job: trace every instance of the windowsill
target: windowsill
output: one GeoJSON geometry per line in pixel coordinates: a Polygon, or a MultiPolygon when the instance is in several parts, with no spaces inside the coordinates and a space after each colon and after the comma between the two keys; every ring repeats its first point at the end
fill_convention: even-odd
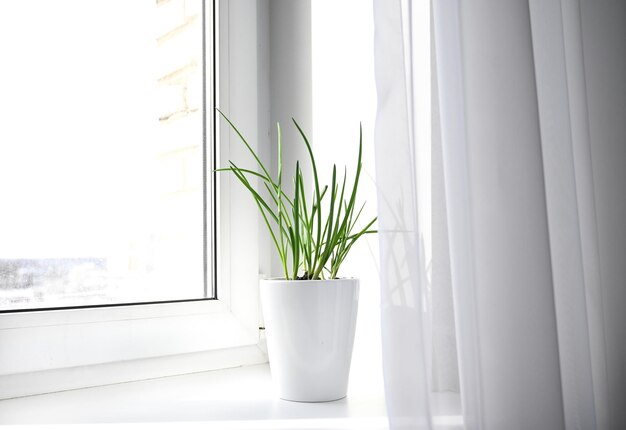
{"type": "Polygon", "coordinates": [[[299,403],[280,400],[275,396],[272,388],[269,368],[267,364],[199,373],[69,391],[0,401],[0,424],[61,424],[177,422],[176,428],[192,428],[241,429],[388,429],[383,393],[369,392],[352,386],[347,398],[338,401],[325,403],[299,403]]]}
{"type": "MultiPolygon", "coordinates": [[[[327,403],[298,403],[278,399],[272,388],[269,365],[263,364],[236,368],[197,373],[54,393],[0,401],[0,425],[19,425],[19,430],[26,430],[25,424],[38,428],[66,428],[66,424],[81,424],[79,428],[107,428],[111,425],[124,423],[124,428],[168,429],[175,421],[177,429],[213,428],[222,430],[337,429],[388,430],[384,393],[366,381],[352,380],[347,398],[327,403]]],[[[462,429],[458,394],[438,393],[433,396],[434,428],[438,430],[462,429]]]]}

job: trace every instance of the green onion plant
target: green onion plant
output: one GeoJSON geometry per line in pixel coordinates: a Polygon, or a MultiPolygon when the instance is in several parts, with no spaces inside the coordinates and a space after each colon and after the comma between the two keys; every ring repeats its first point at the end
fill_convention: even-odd
{"type": "Polygon", "coordinates": [[[352,187],[347,184],[347,172],[344,168],[343,179],[338,180],[336,164],[334,165],[330,185],[322,186],[319,180],[317,166],[310,142],[298,123],[292,119],[306,147],[313,172],[313,184],[312,201],[308,203],[305,188],[305,182],[299,161],[296,161],[293,196],[286,195],[283,188],[282,142],[280,125],[277,123],[277,172],[274,178],[242,134],[229,118],[218,110],[251,154],[259,169],[258,171],[241,167],[229,160],[229,166],[216,170],[222,172],[231,172],[250,193],[256,203],[276,249],[283,269],[285,280],[303,280],[336,279],[341,265],[357,240],[366,234],[377,233],[372,228],[377,218],[373,218],[362,227],[356,227],[365,205],[357,206],[357,192],[362,169],[362,126],[360,130],[357,165],[352,187]],[[252,177],[260,179],[262,186],[268,191],[269,198],[263,198],[250,181],[252,177]]]}

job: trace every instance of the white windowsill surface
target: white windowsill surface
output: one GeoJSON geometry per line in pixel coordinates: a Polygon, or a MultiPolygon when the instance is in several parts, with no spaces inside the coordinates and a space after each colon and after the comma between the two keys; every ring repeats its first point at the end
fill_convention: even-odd
{"type": "MultiPolygon", "coordinates": [[[[79,424],[70,428],[189,429],[288,430],[313,429],[328,430],[333,429],[388,430],[384,395],[365,381],[351,381],[348,396],[340,401],[324,403],[298,403],[278,399],[272,388],[269,366],[264,364],[231,369],[219,370],[47,394],[0,401],[0,424],[6,429],[26,430],[30,428],[61,429],[68,428],[67,424],[79,424]]],[[[434,396],[434,429],[462,429],[462,422],[458,412],[460,408],[458,394],[441,393],[434,396]]]]}
{"type": "Polygon", "coordinates": [[[123,428],[171,428],[175,421],[175,428],[248,429],[388,429],[383,393],[364,392],[351,389],[347,398],[338,401],[325,403],[299,403],[280,400],[274,395],[268,364],[118,384],[14,399],[0,401],[0,425],[46,424],[46,428],[64,428],[63,424],[92,424],[101,429],[103,424],[114,424],[125,423],[123,428]]]}

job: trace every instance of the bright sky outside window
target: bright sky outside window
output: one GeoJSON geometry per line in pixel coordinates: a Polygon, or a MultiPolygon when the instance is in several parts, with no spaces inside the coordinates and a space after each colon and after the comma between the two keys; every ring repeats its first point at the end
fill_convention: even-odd
{"type": "Polygon", "coordinates": [[[205,216],[203,134],[203,25],[202,0],[109,0],[105,2],[77,0],[7,0],[0,2],[0,240],[0,310],[61,307],[206,298],[205,216]]]}

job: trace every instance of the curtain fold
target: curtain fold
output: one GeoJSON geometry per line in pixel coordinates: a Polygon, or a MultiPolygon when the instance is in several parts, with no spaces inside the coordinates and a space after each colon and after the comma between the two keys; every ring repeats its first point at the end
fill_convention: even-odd
{"type": "MultiPolygon", "coordinates": [[[[626,204],[607,202],[618,199],[617,183],[626,184],[626,130],[620,135],[626,115],[626,86],[618,80],[619,70],[626,70],[626,39],[616,16],[626,18],[626,5],[609,1],[583,16],[579,0],[532,0],[488,1],[432,0],[436,92],[433,115],[440,124],[448,240],[464,429],[617,429],[626,425],[615,399],[626,396],[626,336],[617,304],[607,302],[607,293],[624,307],[624,270],[617,266],[619,250],[626,249],[625,227],[614,222],[620,214],[626,216],[626,204]],[[593,45],[595,63],[585,62],[593,45]],[[592,127],[601,121],[610,131],[592,127]],[[608,78],[616,93],[606,92],[608,78]],[[609,173],[597,169],[601,159],[609,173]],[[614,231],[614,237],[602,236],[605,231],[614,231]]],[[[413,1],[374,0],[376,73],[378,104],[375,141],[379,210],[384,378],[391,429],[443,428],[435,410],[430,360],[431,318],[429,269],[433,243],[446,235],[431,235],[434,221],[424,214],[432,210],[422,171],[432,143],[421,137],[420,127],[427,127],[415,112],[422,89],[417,72],[425,58],[415,49],[416,35],[424,33],[413,1]]]]}
{"type": "Polygon", "coordinates": [[[433,116],[440,116],[444,177],[447,208],[447,220],[449,232],[451,270],[459,363],[460,385],[462,397],[464,421],[466,428],[483,428],[483,394],[480,357],[480,336],[478,330],[477,303],[475,292],[475,276],[472,252],[473,242],[472,215],[469,210],[470,206],[468,151],[466,139],[465,103],[463,87],[462,40],[459,3],[452,1],[447,3],[433,2],[433,27],[438,88],[439,111],[433,112],[433,116]],[[458,288],[461,283],[464,287],[458,288]]]}
{"type": "Polygon", "coordinates": [[[419,229],[418,213],[417,178],[415,162],[416,152],[413,120],[411,66],[404,61],[410,47],[409,29],[405,25],[410,25],[407,2],[396,1],[374,2],[376,25],[375,43],[378,104],[375,137],[377,142],[375,154],[379,212],[378,223],[381,257],[381,304],[383,359],[386,397],[391,426],[398,429],[431,429],[431,422],[427,371],[425,298],[426,294],[426,271],[424,259],[424,247],[419,229]],[[407,330],[412,333],[406,337],[407,330]]]}
{"type": "MultiPolygon", "coordinates": [[[[567,2],[562,5],[560,0],[530,0],[534,46],[534,57],[537,80],[538,103],[541,121],[541,131],[548,211],[553,276],[559,337],[560,360],[566,429],[596,429],[596,409],[607,403],[604,394],[605,369],[596,369],[596,394],[594,400],[594,386],[591,350],[590,321],[588,317],[586,291],[597,291],[599,284],[597,240],[595,233],[596,220],[593,200],[588,116],[584,78],[579,2],[567,2]],[[587,220],[584,213],[591,214],[587,220]]],[[[604,357],[594,360],[603,367],[604,357]]],[[[602,334],[594,338],[600,340],[604,338],[602,334]]],[[[594,324],[602,331],[601,324],[594,324]]],[[[604,348],[595,348],[600,353],[604,348]]]]}

